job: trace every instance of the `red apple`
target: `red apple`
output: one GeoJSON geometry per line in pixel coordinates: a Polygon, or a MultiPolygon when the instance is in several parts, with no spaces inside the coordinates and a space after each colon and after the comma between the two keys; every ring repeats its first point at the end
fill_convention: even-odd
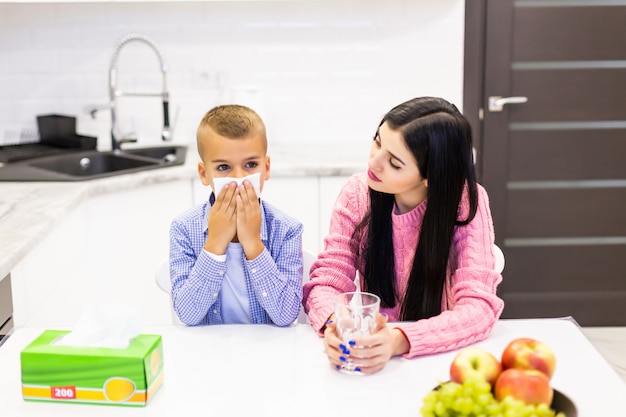
{"type": "Polygon", "coordinates": [[[510,368],[501,372],[495,384],[494,393],[496,400],[501,401],[508,396],[512,397],[525,403],[534,405],[545,404],[550,406],[553,398],[553,389],[548,378],[544,373],[537,370],[510,368]]]}
{"type": "Polygon", "coordinates": [[[515,368],[522,369],[534,369],[542,372],[550,379],[554,373],[556,364],[556,358],[554,353],[548,345],[540,341],[530,338],[518,338],[510,342],[505,348],[502,354],[501,362],[503,369],[515,368]]]}
{"type": "Polygon", "coordinates": [[[486,381],[493,386],[498,376],[502,370],[502,366],[496,357],[484,349],[477,347],[467,347],[460,351],[453,360],[450,367],[450,379],[455,382],[460,383],[472,378],[478,378],[486,381]]]}

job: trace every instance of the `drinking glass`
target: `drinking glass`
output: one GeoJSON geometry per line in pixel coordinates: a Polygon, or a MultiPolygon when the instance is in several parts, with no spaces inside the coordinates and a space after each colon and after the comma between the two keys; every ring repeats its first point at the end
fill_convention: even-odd
{"type": "Polygon", "coordinates": [[[376,319],[380,306],[380,298],[373,294],[365,292],[349,292],[338,294],[335,299],[334,308],[338,335],[344,341],[344,360],[340,369],[342,373],[353,375],[361,375],[358,365],[354,363],[353,359],[345,352],[353,347],[348,343],[359,337],[373,333],[376,328],[376,319]]]}

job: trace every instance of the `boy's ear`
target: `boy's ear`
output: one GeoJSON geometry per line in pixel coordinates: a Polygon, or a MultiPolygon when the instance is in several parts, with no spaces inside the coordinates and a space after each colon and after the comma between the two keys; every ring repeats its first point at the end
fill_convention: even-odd
{"type": "Polygon", "coordinates": [[[265,167],[266,169],[265,180],[268,180],[270,177],[270,156],[266,156],[265,167]]]}
{"type": "Polygon", "coordinates": [[[206,176],[206,170],[203,163],[199,161],[198,166],[198,173],[201,181],[204,186],[208,186],[211,184],[210,183],[206,176]]]}

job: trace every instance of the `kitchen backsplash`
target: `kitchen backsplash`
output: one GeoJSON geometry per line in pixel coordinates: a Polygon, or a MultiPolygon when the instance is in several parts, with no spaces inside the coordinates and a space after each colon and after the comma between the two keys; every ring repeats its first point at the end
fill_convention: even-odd
{"type": "MultiPolygon", "coordinates": [[[[168,68],[167,79],[170,96],[170,120],[174,127],[174,141],[181,143],[193,142],[197,124],[204,113],[213,105],[234,102],[252,106],[265,118],[271,147],[305,149],[315,146],[330,146],[333,152],[349,152],[352,145],[367,147],[379,120],[390,107],[414,96],[435,95],[447,98],[462,108],[464,0],[334,0],[284,1],[240,1],[108,3],[0,3],[0,145],[31,140],[37,136],[35,115],[57,113],[77,116],[77,133],[99,137],[98,148],[109,149],[110,112],[98,111],[92,119],[84,107],[109,103],[108,69],[118,40],[127,33],[142,33],[158,44],[168,68]]],[[[124,91],[161,91],[161,77],[155,55],[146,45],[139,43],[125,47],[118,60],[119,86],[124,91]]],[[[141,144],[159,143],[163,112],[158,98],[121,97],[117,102],[120,131],[137,133],[141,144]]]]}

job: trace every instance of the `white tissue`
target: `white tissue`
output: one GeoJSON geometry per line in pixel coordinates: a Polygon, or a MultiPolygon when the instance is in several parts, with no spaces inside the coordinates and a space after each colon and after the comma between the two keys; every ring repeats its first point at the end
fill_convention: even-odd
{"type": "Polygon", "coordinates": [[[261,197],[260,181],[260,177],[261,173],[258,173],[239,178],[229,177],[213,178],[213,189],[216,199],[219,194],[224,186],[232,182],[236,182],[240,186],[244,180],[248,180],[254,188],[257,197],[261,197]]]}
{"type": "Polygon", "coordinates": [[[140,320],[135,312],[119,305],[102,305],[89,307],[85,312],[78,320],[74,328],[71,332],[55,341],[53,345],[80,347],[92,347],[124,349],[128,347],[134,338],[140,333],[141,325],[140,320]]]}

